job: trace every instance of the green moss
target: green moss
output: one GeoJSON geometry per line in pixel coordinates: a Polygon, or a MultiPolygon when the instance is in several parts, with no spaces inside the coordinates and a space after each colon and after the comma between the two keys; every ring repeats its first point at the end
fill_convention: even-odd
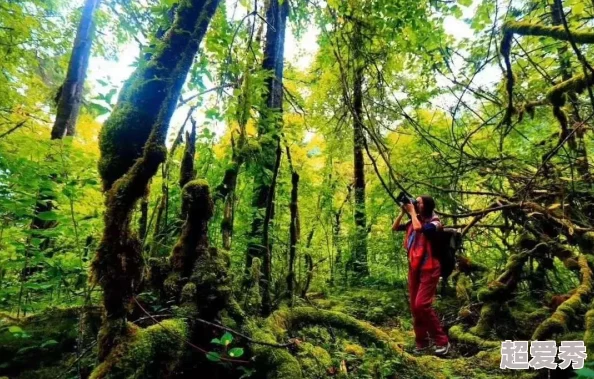
{"type": "MultiPolygon", "coordinates": [[[[263,345],[255,344],[251,346],[257,372],[266,372],[266,379],[299,379],[304,378],[300,365],[296,358],[291,355],[286,349],[281,349],[263,345]]],[[[273,333],[266,329],[257,325],[254,321],[251,320],[246,323],[246,328],[248,333],[253,339],[264,342],[273,343],[278,343],[273,333]]]]}
{"type": "Polygon", "coordinates": [[[228,274],[228,270],[230,263],[230,259],[227,251],[219,251],[214,248],[210,248],[208,253],[199,257],[197,261],[190,281],[196,286],[197,304],[200,316],[208,320],[215,320],[219,318],[222,311],[226,308],[232,293],[231,280],[228,274]]]}
{"type": "Polygon", "coordinates": [[[567,330],[569,321],[576,319],[579,314],[583,311],[584,307],[583,302],[590,298],[593,290],[592,277],[592,272],[588,264],[586,256],[580,254],[578,261],[581,268],[581,283],[572,296],[560,305],[552,315],[541,324],[538,327],[533,333],[532,340],[545,340],[553,336],[554,334],[561,333],[567,330]]]}
{"type": "Polygon", "coordinates": [[[479,320],[476,326],[473,327],[469,330],[473,333],[481,337],[485,337],[489,335],[494,325],[494,322],[499,310],[500,305],[496,303],[486,303],[482,306],[479,320]]]}
{"type": "Polygon", "coordinates": [[[295,329],[309,325],[322,325],[343,330],[357,338],[363,343],[380,345],[397,354],[404,355],[404,360],[412,362],[414,360],[407,355],[399,344],[394,341],[383,331],[370,324],[358,320],[350,316],[341,313],[329,311],[319,310],[307,307],[298,307],[288,310],[281,310],[274,313],[268,318],[270,327],[276,334],[282,336],[286,331],[295,329]]]}
{"type": "Polygon", "coordinates": [[[486,340],[482,338],[471,333],[465,331],[461,325],[453,325],[449,330],[449,336],[451,339],[460,343],[468,344],[482,349],[497,348],[501,346],[499,341],[492,341],[486,340]]]}
{"type": "Polygon", "coordinates": [[[170,257],[172,267],[174,272],[178,274],[181,278],[186,278],[191,275],[195,263],[199,256],[204,255],[208,247],[208,221],[212,216],[214,207],[210,193],[209,186],[207,182],[203,180],[194,180],[186,184],[183,189],[182,198],[182,205],[183,213],[188,216],[182,230],[181,236],[172,251],[170,257]]]}
{"type": "Polygon", "coordinates": [[[159,324],[132,333],[113,350],[104,362],[99,365],[90,376],[91,379],[106,379],[161,378],[173,370],[185,349],[185,344],[183,340],[188,338],[188,329],[184,321],[172,319],[163,321],[159,324]]]}
{"type": "Polygon", "coordinates": [[[182,200],[184,204],[183,206],[188,210],[189,216],[198,220],[207,220],[211,218],[213,214],[214,206],[210,194],[210,190],[208,182],[205,180],[200,179],[198,180],[193,180],[186,184],[183,189],[183,196],[182,200]]]}
{"type": "Polygon", "coordinates": [[[332,360],[329,353],[324,349],[318,346],[315,346],[310,343],[302,342],[297,346],[297,358],[300,364],[303,374],[305,378],[323,378],[327,376],[326,370],[332,367],[332,360]]]}
{"type": "Polygon", "coordinates": [[[259,285],[261,273],[261,260],[257,257],[252,258],[252,264],[250,268],[250,276],[247,284],[248,290],[245,294],[244,301],[244,308],[249,314],[254,315],[259,314],[262,301],[260,290],[260,285],[259,285]]]}
{"type": "Polygon", "coordinates": [[[178,5],[174,22],[164,39],[158,43],[148,63],[139,65],[126,84],[114,110],[102,128],[99,138],[101,157],[99,167],[105,190],[109,189],[116,180],[124,175],[140,156],[152,130],[159,122],[169,124],[171,111],[162,112],[175,106],[185,78],[206,28],[197,27],[198,23],[207,24],[215,9],[216,2],[205,2],[199,6],[192,1],[181,0],[178,5]],[[166,120],[159,120],[163,116],[166,120]]]}

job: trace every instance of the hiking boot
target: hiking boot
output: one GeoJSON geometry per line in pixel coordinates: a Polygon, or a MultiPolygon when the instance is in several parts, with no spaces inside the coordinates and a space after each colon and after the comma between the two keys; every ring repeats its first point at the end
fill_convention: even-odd
{"type": "Polygon", "coordinates": [[[417,355],[421,355],[427,353],[431,346],[427,346],[423,347],[416,347],[412,350],[412,354],[417,355]]]}
{"type": "Polygon", "coordinates": [[[441,356],[445,356],[448,353],[451,346],[449,342],[444,346],[437,346],[435,350],[435,355],[441,356]]]}

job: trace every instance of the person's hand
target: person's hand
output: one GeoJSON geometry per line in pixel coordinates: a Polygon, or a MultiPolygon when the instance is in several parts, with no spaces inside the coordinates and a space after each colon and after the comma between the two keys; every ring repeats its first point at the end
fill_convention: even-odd
{"type": "Polygon", "coordinates": [[[409,215],[412,215],[415,211],[414,205],[409,203],[410,204],[405,204],[404,207],[406,211],[409,215]]]}

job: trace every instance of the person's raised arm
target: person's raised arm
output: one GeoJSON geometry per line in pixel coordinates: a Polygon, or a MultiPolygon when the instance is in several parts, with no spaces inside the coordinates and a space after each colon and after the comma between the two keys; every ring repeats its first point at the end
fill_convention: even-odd
{"type": "Polygon", "coordinates": [[[423,227],[417,215],[415,208],[413,204],[406,204],[405,206],[406,210],[410,216],[413,228],[416,232],[420,232],[421,231],[423,227]]]}
{"type": "Polygon", "coordinates": [[[395,231],[399,230],[399,228],[401,224],[402,219],[406,212],[405,211],[402,207],[401,209],[401,213],[400,214],[395,221],[392,226],[392,230],[395,231]]]}

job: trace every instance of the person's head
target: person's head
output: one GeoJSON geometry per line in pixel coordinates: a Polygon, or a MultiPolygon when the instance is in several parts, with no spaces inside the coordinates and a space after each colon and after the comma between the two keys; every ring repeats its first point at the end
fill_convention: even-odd
{"type": "Polygon", "coordinates": [[[432,197],[427,195],[424,195],[417,198],[417,210],[420,215],[424,218],[428,218],[432,216],[435,208],[435,203],[432,197]]]}

